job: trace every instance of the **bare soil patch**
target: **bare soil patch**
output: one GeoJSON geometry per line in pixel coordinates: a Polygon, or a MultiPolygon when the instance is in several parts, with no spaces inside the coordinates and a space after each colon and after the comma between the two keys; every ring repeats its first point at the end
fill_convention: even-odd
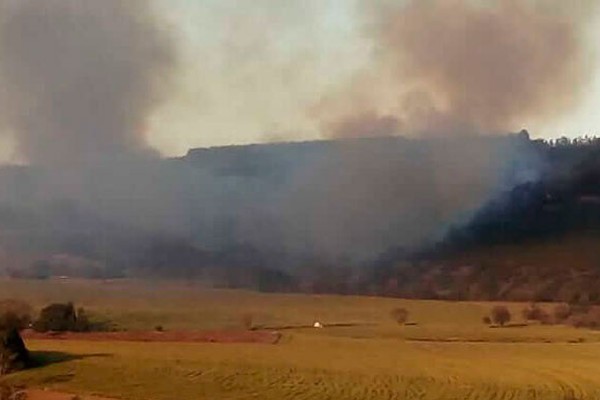
{"type": "Polygon", "coordinates": [[[41,333],[30,330],[27,330],[22,333],[23,339],[50,340],[98,341],[120,341],[143,342],[177,342],[200,343],[246,343],[275,344],[279,342],[281,336],[280,332],[263,330],[259,331],[226,330],[220,331],[167,331],[163,332],[153,331],[98,332],[86,333],[64,332],[55,332],[41,333]]]}
{"type": "Polygon", "coordinates": [[[82,400],[113,400],[108,398],[103,397],[91,396],[86,396],[55,392],[43,390],[25,390],[26,396],[24,399],[29,400],[71,400],[75,399],[82,400]]]}

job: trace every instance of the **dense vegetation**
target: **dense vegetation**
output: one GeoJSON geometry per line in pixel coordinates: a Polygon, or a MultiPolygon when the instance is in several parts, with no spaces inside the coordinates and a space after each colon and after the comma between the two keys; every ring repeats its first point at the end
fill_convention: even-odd
{"type": "Polygon", "coordinates": [[[441,241],[415,252],[395,251],[382,258],[367,281],[376,282],[377,292],[384,295],[461,300],[471,299],[527,301],[559,301],[584,305],[600,301],[600,139],[585,138],[573,140],[562,139],[551,142],[539,141],[531,142],[544,166],[541,177],[513,188],[503,196],[492,200],[474,215],[468,224],[453,227],[441,241]]]}

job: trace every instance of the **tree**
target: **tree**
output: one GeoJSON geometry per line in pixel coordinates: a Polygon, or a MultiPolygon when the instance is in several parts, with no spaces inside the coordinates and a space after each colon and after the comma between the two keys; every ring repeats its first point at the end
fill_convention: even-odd
{"type": "Polygon", "coordinates": [[[17,329],[12,328],[10,329],[0,330],[0,376],[27,368],[30,362],[29,353],[17,329]]]}
{"type": "Polygon", "coordinates": [[[72,331],[76,330],[77,317],[73,303],[68,303],[64,304],[56,303],[43,308],[38,319],[34,324],[34,330],[41,332],[55,331],[57,332],[72,331]]]}
{"type": "Polygon", "coordinates": [[[92,323],[83,308],[79,308],[76,313],[73,303],[54,303],[42,309],[39,317],[33,325],[34,330],[41,332],[46,332],[50,331],[59,332],[85,332],[101,330],[108,328],[108,323],[92,323]]]}
{"type": "Polygon", "coordinates": [[[527,321],[538,321],[544,324],[552,324],[552,319],[546,310],[533,303],[529,306],[524,308],[522,312],[523,318],[527,321]]]}
{"type": "Polygon", "coordinates": [[[22,301],[13,299],[0,300],[0,329],[8,329],[13,328],[20,330],[28,328],[32,320],[33,308],[28,304],[22,301]]]}
{"type": "Polygon", "coordinates": [[[511,320],[511,314],[507,307],[505,306],[498,305],[498,306],[493,307],[491,311],[491,319],[494,323],[498,325],[503,326],[511,320]]]}
{"type": "Polygon", "coordinates": [[[530,304],[530,305],[526,307],[522,310],[522,314],[523,318],[527,321],[535,321],[539,320],[541,315],[543,311],[537,304],[533,303],[530,304]]]}
{"type": "Polygon", "coordinates": [[[562,322],[568,319],[572,314],[572,310],[570,306],[567,304],[563,303],[555,306],[553,310],[553,314],[555,321],[560,322],[562,322]]]}
{"type": "Polygon", "coordinates": [[[595,329],[600,328],[600,306],[593,306],[588,308],[586,312],[582,312],[572,313],[568,320],[570,324],[576,327],[582,327],[591,328],[595,329]]]}
{"type": "Polygon", "coordinates": [[[405,324],[408,319],[409,313],[405,308],[396,308],[392,310],[390,314],[393,320],[396,322],[401,325],[405,324]]]}

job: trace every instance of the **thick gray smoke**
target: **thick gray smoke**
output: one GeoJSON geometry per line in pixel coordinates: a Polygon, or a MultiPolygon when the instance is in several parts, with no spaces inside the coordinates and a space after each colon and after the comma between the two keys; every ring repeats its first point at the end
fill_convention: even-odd
{"type": "MultiPolygon", "coordinates": [[[[248,247],[262,254],[289,254],[351,264],[368,260],[393,247],[416,247],[441,234],[451,224],[464,220],[493,196],[535,176],[531,142],[522,138],[456,136],[424,140],[392,139],[347,140],[316,143],[238,147],[194,151],[180,160],[161,160],[137,156],[151,153],[144,138],[144,124],[167,90],[166,80],[176,60],[175,48],[145,0],[0,0],[0,62],[2,117],[15,136],[19,151],[35,168],[1,171],[0,189],[0,255],[23,253],[35,258],[62,252],[109,263],[118,258],[124,267],[140,267],[147,237],[165,236],[205,251],[221,254],[248,247]]],[[[449,126],[502,130],[517,117],[551,109],[546,100],[566,88],[580,55],[570,22],[553,16],[541,17],[518,5],[478,8],[459,1],[450,9],[442,1],[414,2],[378,16],[373,36],[383,51],[375,60],[375,76],[381,64],[393,73],[379,76],[404,106],[386,110],[387,103],[377,101],[353,108],[350,118],[334,119],[333,128],[340,136],[387,136],[409,130],[447,132],[449,126]],[[549,55],[545,35],[551,35],[561,59],[557,61],[549,55]],[[409,96],[398,83],[404,77],[418,86],[409,96]],[[497,50],[510,57],[522,40],[525,48],[505,63],[497,50]],[[465,35],[478,41],[464,48],[465,35]]],[[[213,258],[201,259],[192,251],[192,263],[219,263],[213,258]]],[[[189,248],[176,246],[176,258],[189,248]]],[[[178,262],[167,258],[163,264],[176,267],[178,262]]],[[[561,97],[551,104],[569,103],[561,97]]],[[[244,264],[247,258],[232,262],[244,264]]]]}
{"type": "MultiPolygon", "coordinates": [[[[494,0],[483,2],[468,0],[410,0],[406,2],[368,3],[373,17],[367,29],[374,46],[373,60],[359,76],[324,105],[323,118],[326,122],[324,129],[333,137],[354,136],[368,136],[380,131],[382,120],[395,120],[396,129],[383,129],[385,134],[448,134],[509,132],[540,118],[553,118],[570,110],[580,101],[586,84],[591,78],[590,52],[585,33],[595,2],[587,1],[578,2],[518,0],[494,0]],[[366,104],[372,110],[358,119],[355,106],[366,104]],[[330,117],[328,106],[343,110],[341,116],[330,117]]],[[[390,122],[385,127],[394,127],[390,122]]]]}
{"type": "Polygon", "coordinates": [[[364,4],[372,18],[366,29],[374,48],[371,62],[353,80],[319,104],[318,111],[325,134],[335,138],[383,137],[398,135],[425,136],[433,139],[395,142],[368,141],[342,145],[300,185],[296,205],[311,242],[323,253],[342,254],[341,248],[357,257],[376,253],[395,245],[402,247],[417,246],[442,234],[449,225],[467,221],[473,212],[494,197],[518,184],[535,178],[540,166],[532,149],[518,141],[483,135],[514,130],[538,118],[554,117],[570,110],[581,98],[585,85],[591,78],[585,31],[594,3],[583,1],[575,5],[557,1],[530,1],[411,0],[403,2],[373,2],[364,4]]]}
{"type": "Polygon", "coordinates": [[[21,254],[26,260],[58,252],[78,252],[85,257],[114,254],[115,233],[122,232],[121,240],[134,240],[147,231],[171,234],[176,226],[181,230],[179,212],[182,199],[167,166],[161,166],[157,153],[146,144],[146,125],[153,111],[164,99],[170,88],[169,79],[178,61],[177,49],[169,26],[154,13],[152,2],[144,0],[0,0],[0,127],[2,133],[11,135],[20,158],[32,166],[26,169],[6,168],[2,170],[0,186],[1,250],[15,259],[21,254]]]}
{"type": "Polygon", "coordinates": [[[194,180],[211,191],[190,193],[194,198],[190,203],[201,227],[196,238],[201,243],[219,247],[235,244],[244,244],[271,251],[320,257],[335,263],[343,259],[346,264],[368,260],[393,247],[415,248],[442,235],[453,224],[465,222],[482,204],[516,185],[535,179],[539,166],[532,143],[523,137],[511,136],[454,137],[432,139],[374,138],[310,143],[268,145],[199,150],[187,156],[186,163],[196,171],[194,180]]]}
{"type": "Polygon", "coordinates": [[[149,152],[144,135],[148,115],[162,100],[168,75],[175,63],[175,51],[165,27],[161,27],[153,15],[148,0],[0,0],[0,95],[5,122],[14,134],[19,153],[30,163],[46,165],[93,164],[115,159],[125,154],[149,152]]]}
{"type": "Polygon", "coordinates": [[[303,220],[310,221],[314,245],[323,253],[332,255],[351,254],[357,258],[367,259],[392,247],[415,248],[442,235],[450,225],[466,222],[475,210],[494,196],[533,177],[537,167],[527,144],[508,138],[481,139],[465,137],[427,140],[388,140],[347,143],[332,157],[313,171],[313,186],[308,180],[301,191],[305,195],[296,199],[296,203],[305,213],[303,220]],[[524,159],[526,164],[518,166],[524,159]]]}

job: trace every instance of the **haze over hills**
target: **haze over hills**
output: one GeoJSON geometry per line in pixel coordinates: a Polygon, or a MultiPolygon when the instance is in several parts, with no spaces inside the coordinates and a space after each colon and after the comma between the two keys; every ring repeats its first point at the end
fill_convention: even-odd
{"type": "Polygon", "coordinates": [[[424,291],[420,295],[431,297],[544,301],[560,301],[583,303],[600,301],[600,293],[597,288],[600,281],[600,253],[598,244],[600,239],[600,166],[598,162],[600,151],[600,141],[588,138],[572,141],[564,139],[550,144],[539,141],[536,146],[545,166],[539,179],[516,187],[483,206],[468,224],[452,229],[444,240],[415,256],[419,276],[418,283],[413,280],[409,285],[424,291]]]}
{"type": "Polygon", "coordinates": [[[6,167],[0,173],[1,197],[2,265],[14,275],[158,276],[168,278],[198,278],[218,286],[247,286],[270,290],[299,290],[345,292],[374,292],[392,295],[477,297],[506,295],[510,289],[458,295],[448,276],[467,266],[476,284],[493,269],[496,283],[522,275],[525,265],[539,272],[527,274],[529,281],[553,268],[553,282],[574,269],[594,270],[597,261],[593,236],[600,223],[600,195],[597,191],[600,167],[596,161],[599,147],[596,140],[549,143],[530,140],[525,132],[518,135],[425,139],[381,138],[239,146],[191,150],[185,157],[174,159],[121,160],[113,165],[83,169],[69,175],[31,167],[6,167]],[[535,254],[555,254],[566,246],[585,246],[567,265],[559,265],[559,257],[546,266],[549,255],[536,258],[535,254]],[[439,277],[426,292],[422,279],[429,274],[439,277]]]}
{"type": "Polygon", "coordinates": [[[415,247],[443,233],[450,223],[466,218],[491,197],[517,184],[535,178],[537,165],[526,140],[508,137],[472,137],[428,140],[395,138],[365,139],[243,146],[192,150],[185,158],[164,160],[131,158],[118,160],[108,165],[76,166],[72,170],[28,167],[15,167],[2,169],[4,186],[12,188],[1,195],[7,231],[25,235],[35,231],[41,248],[60,247],[55,238],[66,233],[78,236],[77,241],[84,241],[87,234],[97,235],[115,226],[124,234],[178,238],[207,251],[246,247],[257,249],[262,253],[285,254],[334,262],[346,258],[354,264],[371,259],[391,246],[415,247]]]}
{"type": "MultiPolygon", "coordinates": [[[[249,15],[223,15],[226,47],[219,38],[201,63],[190,62],[176,25],[172,25],[161,4],[147,1],[0,0],[0,140],[10,140],[16,157],[28,167],[5,167],[0,172],[0,262],[13,276],[84,275],[101,277],[126,275],[197,278],[214,285],[259,287],[264,289],[325,291],[409,293],[431,267],[403,268],[428,259],[454,260],[466,251],[535,240],[557,240],[567,234],[594,230],[595,196],[587,189],[594,185],[596,167],[587,154],[597,145],[555,146],[531,141],[527,135],[493,135],[519,125],[570,113],[577,107],[593,77],[589,29],[596,7],[587,1],[574,8],[562,2],[493,2],[486,6],[472,1],[356,2],[356,30],[369,51],[352,54],[363,61],[343,73],[330,45],[320,49],[302,33],[297,36],[312,52],[269,41],[271,37],[292,39],[284,34],[254,34],[272,26],[283,33],[300,14],[260,1],[249,15]],[[166,103],[182,94],[177,84],[192,82],[202,82],[203,100],[191,93],[188,106],[195,116],[182,124],[168,123],[169,142],[190,143],[172,139],[170,134],[189,123],[188,134],[212,136],[205,124],[217,117],[216,130],[232,121],[241,125],[224,136],[235,139],[251,126],[266,133],[284,126],[283,138],[318,137],[338,140],[196,149],[181,158],[163,159],[164,147],[149,139],[166,103]],[[322,83],[329,76],[344,76],[331,85],[322,83]],[[228,65],[206,65],[217,59],[228,65]]],[[[323,10],[321,2],[313,2],[300,25],[308,27],[323,10]]],[[[437,282],[427,296],[449,296],[454,287],[437,282]]]]}

